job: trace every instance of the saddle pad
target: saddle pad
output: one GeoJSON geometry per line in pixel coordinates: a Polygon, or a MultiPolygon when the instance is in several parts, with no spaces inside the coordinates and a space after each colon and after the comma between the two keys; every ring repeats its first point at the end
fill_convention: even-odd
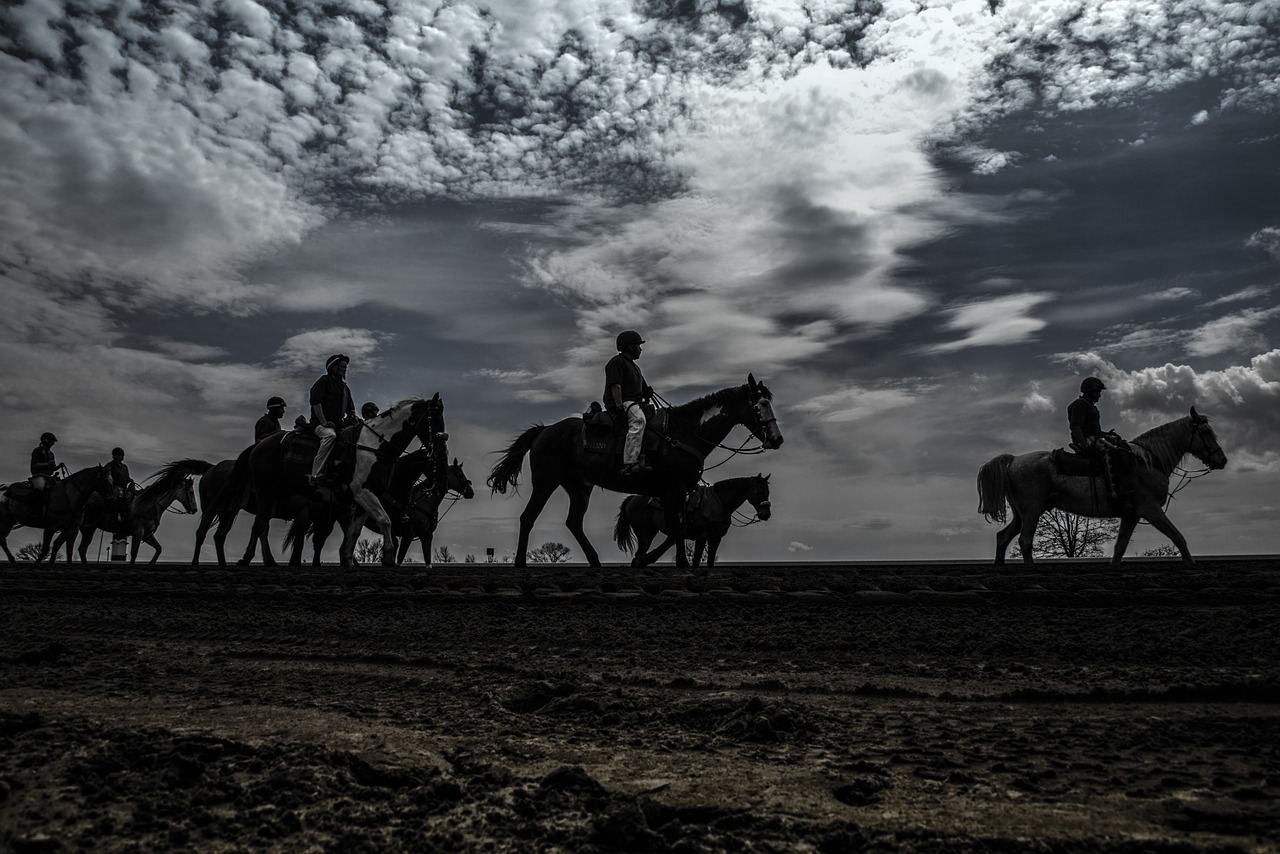
{"type": "Polygon", "coordinates": [[[1102,476],[1105,470],[1101,459],[1068,452],[1063,448],[1057,448],[1052,453],[1052,459],[1057,473],[1067,476],[1102,476]]]}

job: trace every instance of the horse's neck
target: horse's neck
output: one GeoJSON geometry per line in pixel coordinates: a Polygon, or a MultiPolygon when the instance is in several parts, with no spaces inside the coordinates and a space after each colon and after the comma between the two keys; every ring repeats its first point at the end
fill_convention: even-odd
{"type": "Polygon", "coordinates": [[[1190,431],[1185,423],[1188,419],[1184,418],[1152,429],[1134,438],[1131,444],[1136,444],[1147,451],[1151,467],[1168,478],[1190,449],[1190,431]]]}
{"type": "Polygon", "coordinates": [[[707,445],[704,457],[715,447],[721,444],[733,428],[739,423],[744,406],[737,389],[730,389],[673,408],[668,424],[681,429],[697,442],[707,445]]]}
{"type": "Polygon", "coordinates": [[[723,481],[716,484],[714,489],[726,511],[731,513],[737,510],[747,499],[751,486],[751,478],[735,478],[727,481],[723,481]]]}
{"type": "Polygon", "coordinates": [[[425,473],[429,465],[429,461],[425,455],[418,457],[419,451],[412,454],[404,455],[398,460],[392,475],[388,489],[388,493],[394,497],[401,496],[408,496],[419,478],[425,473]]]}

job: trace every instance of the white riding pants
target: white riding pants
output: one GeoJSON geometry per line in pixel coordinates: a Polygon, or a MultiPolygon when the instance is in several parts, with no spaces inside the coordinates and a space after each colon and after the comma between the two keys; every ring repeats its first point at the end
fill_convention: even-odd
{"type": "Polygon", "coordinates": [[[317,425],[313,429],[314,434],[320,439],[320,445],[313,463],[312,478],[319,478],[322,472],[337,438],[337,432],[333,428],[317,425]]]}
{"type": "Polygon", "coordinates": [[[644,410],[636,401],[623,401],[627,418],[627,431],[624,444],[623,457],[624,464],[633,464],[638,462],[643,449],[643,437],[647,422],[644,410]]]}

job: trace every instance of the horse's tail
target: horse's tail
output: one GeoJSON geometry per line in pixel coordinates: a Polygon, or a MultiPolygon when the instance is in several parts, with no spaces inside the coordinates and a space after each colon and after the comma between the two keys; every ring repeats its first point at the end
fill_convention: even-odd
{"type": "Polygon", "coordinates": [[[628,516],[627,507],[632,498],[628,496],[621,502],[614,529],[614,539],[620,549],[627,553],[632,553],[636,545],[636,537],[628,516]]]}
{"type": "Polygon", "coordinates": [[[1002,454],[995,457],[980,468],[977,479],[977,487],[979,495],[979,511],[988,521],[1005,522],[1007,518],[1007,507],[1009,468],[1014,459],[1012,454],[1002,454]]]}
{"type": "Polygon", "coordinates": [[[314,523],[309,523],[301,519],[294,519],[289,526],[282,545],[282,551],[289,551],[293,546],[296,541],[304,540],[307,535],[313,533],[314,529],[314,523]]]}
{"type": "Polygon", "coordinates": [[[527,429],[503,452],[503,456],[493,468],[486,482],[493,492],[505,494],[508,486],[517,487],[524,458],[537,438],[546,427],[541,424],[535,424],[527,429]]]}

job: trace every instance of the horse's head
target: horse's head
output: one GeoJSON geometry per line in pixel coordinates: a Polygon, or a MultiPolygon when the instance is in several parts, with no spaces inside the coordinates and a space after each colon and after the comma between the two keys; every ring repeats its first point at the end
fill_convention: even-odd
{"type": "Polygon", "coordinates": [[[758,518],[762,521],[767,521],[771,515],[771,507],[769,485],[770,476],[759,474],[751,479],[747,495],[747,500],[755,510],[758,518]]]}
{"type": "Polygon", "coordinates": [[[193,477],[187,477],[183,482],[175,499],[182,504],[184,512],[194,515],[198,512],[198,506],[196,500],[196,492],[193,477]]]}
{"type": "Polygon", "coordinates": [[[447,489],[461,494],[464,499],[471,499],[475,497],[472,483],[463,470],[463,465],[455,458],[448,468],[447,477],[447,489]]]}
{"type": "Polygon", "coordinates": [[[426,448],[434,448],[437,441],[447,440],[448,435],[445,429],[443,400],[437,392],[431,399],[410,398],[396,403],[385,412],[367,422],[377,435],[386,436],[386,440],[402,450],[416,436],[426,448]]]}
{"type": "Polygon", "coordinates": [[[92,472],[92,477],[91,490],[105,499],[110,499],[115,497],[115,486],[108,471],[104,465],[99,465],[88,470],[92,472]]]}
{"type": "Polygon", "coordinates": [[[1227,459],[1207,418],[1198,413],[1193,405],[1190,410],[1190,422],[1192,433],[1189,452],[1212,470],[1219,470],[1225,468],[1227,459]]]}
{"type": "Polygon", "coordinates": [[[741,421],[753,435],[766,449],[777,449],[783,444],[783,438],[772,405],[772,393],[763,382],[757,382],[752,374],[748,375],[748,406],[741,421]]]}

